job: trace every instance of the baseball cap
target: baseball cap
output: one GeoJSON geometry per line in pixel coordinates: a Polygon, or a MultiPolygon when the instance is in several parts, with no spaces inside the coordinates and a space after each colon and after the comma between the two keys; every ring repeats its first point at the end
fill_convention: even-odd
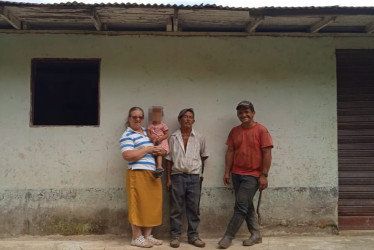
{"type": "Polygon", "coordinates": [[[184,108],[186,109],[181,110],[178,116],[178,120],[179,119],[184,116],[186,112],[190,112],[194,114],[194,112],[193,108],[184,108]]]}
{"type": "Polygon", "coordinates": [[[244,108],[248,109],[248,108],[252,110],[253,111],[254,111],[254,107],[252,103],[249,101],[244,101],[246,100],[242,101],[237,105],[236,110],[238,110],[240,108],[244,108]]]}

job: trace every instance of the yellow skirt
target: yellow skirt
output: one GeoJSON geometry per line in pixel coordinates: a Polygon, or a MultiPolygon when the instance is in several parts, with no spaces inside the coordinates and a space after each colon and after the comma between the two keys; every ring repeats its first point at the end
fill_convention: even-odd
{"type": "Polygon", "coordinates": [[[126,175],[126,189],[128,209],[128,218],[129,222],[133,225],[144,227],[152,227],[157,226],[162,224],[162,186],[161,179],[153,177],[153,171],[143,170],[132,170],[128,169],[126,175]]]}

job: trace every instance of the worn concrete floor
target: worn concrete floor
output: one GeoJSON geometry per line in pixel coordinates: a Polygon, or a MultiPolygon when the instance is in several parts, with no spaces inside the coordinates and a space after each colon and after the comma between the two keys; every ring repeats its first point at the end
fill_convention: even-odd
{"type": "MultiPolygon", "coordinates": [[[[308,236],[295,235],[263,237],[263,243],[250,247],[245,247],[241,245],[244,238],[239,238],[234,240],[232,246],[228,249],[273,250],[305,250],[309,249],[314,250],[374,250],[374,231],[364,231],[363,233],[351,232],[345,232],[338,235],[308,236]]],[[[120,250],[141,249],[129,245],[129,240],[123,237],[110,235],[96,236],[90,235],[88,236],[26,236],[11,238],[6,238],[0,239],[0,249],[3,250],[91,250],[120,250]]],[[[218,249],[217,245],[218,239],[204,239],[207,244],[206,249],[218,249]]],[[[183,250],[194,249],[198,249],[184,241],[183,241],[179,249],[183,250]]],[[[161,246],[154,247],[151,249],[172,249],[167,241],[161,246]]]]}

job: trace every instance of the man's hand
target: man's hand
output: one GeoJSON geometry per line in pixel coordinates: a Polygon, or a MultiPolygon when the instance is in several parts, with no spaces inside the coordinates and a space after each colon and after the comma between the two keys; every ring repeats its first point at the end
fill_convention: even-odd
{"type": "Polygon", "coordinates": [[[166,185],[167,190],[170,191],[171,185],[172,187],[172,182],[170,178],[167,178],[166,185]]]}
{"type": "Polygon", "coordinates": [[[172,185],[171,174],[171,170],[173,163],[172,161],[168,160],[166,160],[166,187],[169,192],[170,190],[172,185]]]}
{"type": "Polygon", "coordinates": [[[261,191],[267,188],[268,186],[268,182],[267,177],[266,177],[263,175],[261,175],[258,182],[259,182],[259,190],[261,191]]]}
{"type": "Polygon", "coordinates": [[[225,174],[223,178],[223,182],[225,186],[230,186],[231,185],[230,180],[230,174],[225,174]]]}
{"type": "MultiPolygon", "coordinates": [[[[264,147],[266,148],[262,148],[262,154],[263,158],[262,165],[262,173],[269,173],[269,171],[271,163],[271,153],[272,147],[264,147]]],[[[266,189],[268,186],[268,181],[267,177],[262,174],[259,179],[259,189],[260,191],[266,189]]]]}

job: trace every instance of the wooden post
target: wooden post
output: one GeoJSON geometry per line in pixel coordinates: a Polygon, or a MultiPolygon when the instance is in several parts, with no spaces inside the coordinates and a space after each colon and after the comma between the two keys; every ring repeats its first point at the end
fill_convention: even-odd
{"type": "Polygon", "coordinates": [[[97,31],[99,31],[103,30],[103,26],[100,18],[95,7],[93,7],[91,11],[91,18],[93,21],[97,31]]]}
{"type": "Polygon", "coordinates": [[[178,23],[179,17],[178,19],[179,11],[177,8],[174,10],[173,23],[173,30],[174,32],[178,32],[179,30],[178,23]]]}
{"type": "Polygon", "coordinates": [[[22,29],[22,21],[16,16],[5,6],[6,7],[0,7],[0,16],[1,16],[10,24],[16,29],[18,30],[22,29]]]}
{"type": "Polygon", "coordinates": [[[258,27],[258,25],[262,23],[265,19],[265,17],[258,17],[257,19],[257,16],[254,20],[249,22],[246,28],[246,32],[251,33],[255,32],[257,27],[258,27]]]}
{"type": "Polygon", "coordinates": [[[171,16],[167,18],[166,31],[168,32],[172,32],[173,30],[173,19],[172,21],[173,17],[171,16]]]}
{"type": "Polygon", "coordinates": [[[312,33],[316,33],[320,30],[336,20],[337,17],[335,16],[324,16],[321,21],[320,21],[316,23],[312,26],[310,27],[309,32],[312,33]]]}

